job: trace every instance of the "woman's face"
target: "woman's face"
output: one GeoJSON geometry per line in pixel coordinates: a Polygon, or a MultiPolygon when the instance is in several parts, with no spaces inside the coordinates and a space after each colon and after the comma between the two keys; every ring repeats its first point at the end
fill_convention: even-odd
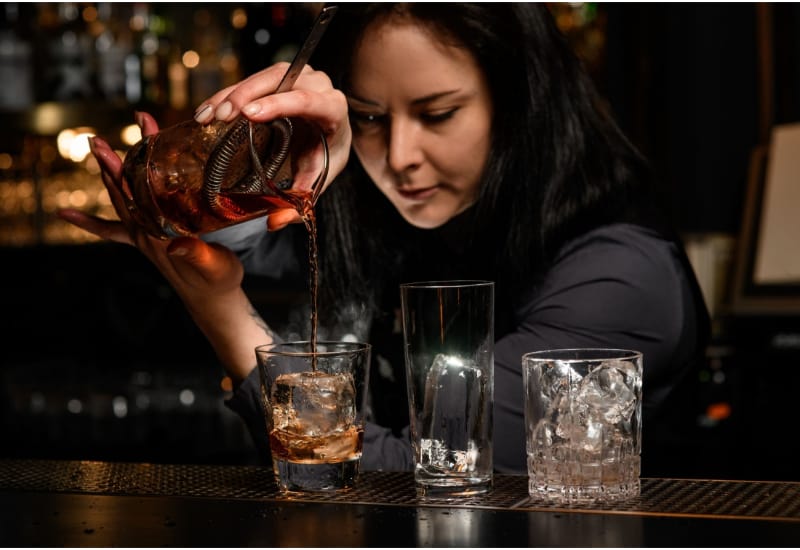
{"type": "Polygon", "coordinates": [[[408,21],[392,21],[368,27],[355,54],[348,98],[353,129],[353,147],[365,170],[381,191],[409,223],[420,228],[434,228],[442,225],[475,202],[489,153],[492,107],[485,78],[469,51],[447,45],[433,38],[426,29],[408,21]]]}

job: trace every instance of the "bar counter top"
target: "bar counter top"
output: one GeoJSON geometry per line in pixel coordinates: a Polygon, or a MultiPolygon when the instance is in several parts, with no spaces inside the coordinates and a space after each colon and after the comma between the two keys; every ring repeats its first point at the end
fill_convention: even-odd
{"type": "Polygon", "coordinates": [[[341,494],[312,494],[289,498],[278,491],[271,470],[263,467],[12,459],[0,461],[0,546],[138,547],[193,546],[213,547],[278,546],[301,547],[415,547],[420,546],[483,547],[487,546],[654,547],[712,546],[793,547],[800,545],[800,483],[794,482],[643,478],[641,496],[626,503],[563,508],[530,499],[525,476],[496,475],[492,491],[484,496],[448,501],[418,499],[411,472],[363,472],[355,489],[341,494]]]}

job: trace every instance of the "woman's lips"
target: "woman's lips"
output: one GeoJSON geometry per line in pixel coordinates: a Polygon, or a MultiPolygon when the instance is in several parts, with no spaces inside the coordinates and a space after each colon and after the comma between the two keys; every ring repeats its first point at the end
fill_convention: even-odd
{"type": "Polygon", "coordinates": [[[417,189],[396,188],[399,195],[408,200],[415,201],[422,201],[426,200],[435,194],[439,187],[437,186],[417,189]]]}

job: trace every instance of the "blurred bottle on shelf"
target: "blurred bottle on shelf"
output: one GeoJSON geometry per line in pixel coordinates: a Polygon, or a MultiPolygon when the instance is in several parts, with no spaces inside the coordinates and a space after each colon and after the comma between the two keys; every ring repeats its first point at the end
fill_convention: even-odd
{"type": "Polygon", "coordinates": [[[186,61],[192,65],[190,74],[191,86],[191,102],[195,105],[222,88],[222,82],[220,66],[220,54],[223,38],[223,31],[218,21],[208,9],[202,8],[195,11],[193,18],[191,49],[195,57],[186,61]]]}
{"type": "Polygon", "coordinates": [[[165,105],[168,101],[168,62],[170,47],[171,20],[163,15],[155,12],[151,4],[139,3],[134,5],[129,25],[134,37],[135,48],[133,53],[126,58],[126,66],[129,82],[128,101],[133,104],[165,105]],[[138,76],[138,91],[136,80],[138,76]]]}
{"type": "Polygon", "coordinates": [[[308,31],[321,6],[313,3],[256,3],[247,5],[246,25],[241,29],[240,46],[243,72],[248,75],[256,72],[278,61],[291,61],[308,31]]]}
{"type": "MultiPolygon", "coordinates": [[[[129,74],[126,70],[126,63],[133,54],[133,37],[128,24],[127,7],[123,5],[107,2],[97,4],[97,26],[98,34],[95,40],[96,66],[98,86],[103,98],[108,101],[120,104],[130,100],[128,92],[130,85],[128,81],[129,74]]],[[[136,82],[135,89],[141,90],[140,83],[136,82]]],[[[138,70],[135,78],[139,78],[138,70]]]]}
{"type": "Polygon", "coordinates": [[[21,13],[22,6],[18,3],[4,3],[0,9],[2,16],[0,23],[0,80],[3,84],[0,88],[0,110],[22,110],[30,107],[34,103],[33,78],[33,48],[30,36],[21,13]]]}
{"type": "Polygon", "coordinates": [[[0,99],[0,109],[24,109],[48,102],[90,102],[102,100],[129,107],[143,104],[169,109],[179,105],[192,106],[212,93],[276,62],[292,59],[319,8],[317,3],[258,3],[239,5],[220,3],[185,4],[100,2],[96,3],[61,2],[57,3],[6,3],[0,6],[0,76],[4,76],[0,99]]]}
{"type": "Polygon", "coordinates": [[[98,97],[94,83],[93,50],[93,40],[88,32],[78,4],[69,2],[51,4],[45,3],[37,4],[37,27],[40,37],[38,41],[40,48],[36,84],[36,98],[38,102],[53,101],[69,101],[90,100],[98,97]]]}

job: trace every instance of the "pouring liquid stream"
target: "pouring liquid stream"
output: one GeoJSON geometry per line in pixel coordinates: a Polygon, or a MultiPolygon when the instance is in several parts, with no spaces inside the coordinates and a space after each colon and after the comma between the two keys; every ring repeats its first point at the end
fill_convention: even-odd
{"type": "Polygon", "coordinates": [[[308,233],[309,286],[310,294],[310,343],[312,355],[312,371],[316,371],[317,365],[317,359],[316,355],[317,347],[318,302],[318,251],[316,219],[313,204],[310,200],[304,200],[301,213],[302,218],[308,233]]]}
{"type": "MultiPolygon", "coordinates": [[[[318,259],[316,219],[314,209],[314,205],[319,189],[311,194],[291,197],[284,195],[289,200],[300,215],[309,235],[308,259],[309,263],[310,317],[310,344],[312,355],[312,371],[317,371],[317,335],[318,313],[318,259]]],[[[335,4],[323,8],[315,21],[309,34],[298,52],[295,56],[274,93],[280,93],[291,89],[298,76],[310,58],[338,8],[335,4]]],[[[327,163],[319,186],[324,184],[324,175],[327,171],[327,163]]],[[[327,146],[323,136],[323,145],[327,151],[327,146]]]]}

